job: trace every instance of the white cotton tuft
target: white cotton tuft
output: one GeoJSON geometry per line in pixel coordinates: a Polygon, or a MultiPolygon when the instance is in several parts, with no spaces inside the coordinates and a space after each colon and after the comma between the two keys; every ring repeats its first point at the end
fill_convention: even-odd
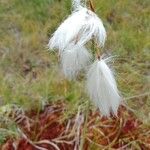
{"type": "Polygon", "coordinates": [[[84,45],[90,40],[94,37],[99,46],[104,46],[105,41],[106,37],[106,33],[105,29],[101,20],[95,13],[88,9],[81,6],[78,10],[75,11],[61,24],[55,32],[52,37],[49,41],[48,46],[51,49],[59,49],[60,52],[66,48],[69,44],[70,43],[78,44],[80,45],[84,45]]]}
{"type": "Polygon", "coordinates": [[[114,78],[113,72],[110,69],[106,63],[111,59],[109,58],[106,59],[103,59],[95,61],[88,72],[87,77],[87,87],[90,98],[92,99],[95,104],[100,110],[102,114],[103,115],[109,117],[111,113],[112,114],[117,116],[117,114],[118,108],[121,102],[121,98],[119,94],[119,92],[117,88],[116,82],[114,78]]]}
{"type": "Polygon", "coordinates": [[[62,70],[66,78],[68,78],[70,80],[75,79],[79,72],[80,71],[84,68],[88,66],[86,65],[89,65],[91,58],[91,56],[87,49],[85,47],[77,45],[71,45],[67,47],[63,52],[61,56],[61,62],[62,70]]]}

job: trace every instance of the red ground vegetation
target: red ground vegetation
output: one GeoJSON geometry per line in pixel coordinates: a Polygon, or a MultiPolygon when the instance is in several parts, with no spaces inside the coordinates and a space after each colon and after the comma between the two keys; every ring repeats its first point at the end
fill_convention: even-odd
{"type": "Polygon", "coordinates": [[[85,133],[85,138],[83,148],[85,150],[91,150],[91,145],[96,145],[97,149],[118,149],[122,150],[127,149],[132,149],[135,143],[141,150],[150,150],[150,133],[148,127],[145,127],[142,122],[138,120],[134,114],[129,110],[124,107],[120,107],[118,118],[105,118],[100,116],[99,111],[94,112],[92,111],[89,112],[89,116],[86,125],[85,124],[84,113],[80,112],[77,114],[71,117],[67,120],[62,120],[62,116],[64,112],[65,104],[59,104],[54,106],[46,106],[44,111],[39,113],[39,115],[33,111],[25,114],[33,121],[27,124],[23,120],[19,125],[21,132],[22,137],[20,139],[16,140],[9,139],[1,148],[4,150],[15,150],[14,146],[18,150],[39,150],[37,149],[46,150],[78,150],[82,138],[81,138],[84,131],[83,127],[87,129],[85,133]]]}

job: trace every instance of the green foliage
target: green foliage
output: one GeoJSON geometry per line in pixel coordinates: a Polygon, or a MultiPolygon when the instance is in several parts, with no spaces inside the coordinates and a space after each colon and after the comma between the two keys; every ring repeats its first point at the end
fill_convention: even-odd
{"type": "Polygon", "coordinates": [[[0,145],[4,143],[8,138],[18,138],[20,135],[17,128],[16,123],[12,120],[14,119],[10,119],[10,113],[12,116],[12,110],[11,105],[6,105],[2,107],[0,107],[0,145]]]}
{"type": "Polygon", "coordinates": [[[12,124],[9,129],[4,128],[0,128],[0,134],[1,132],[0,137],[0,145],[4,143],[8,138],[18,138],[19,136],[19,134],[17,130],[16,126],[12,126],[12,124]]]}
{"type": "MultiPolygon", "coordinates": [[[[43,103],[52,102],[59,100],[65,100],[69,102],[68,111],[65,113],[68,114],[77,109],[79,103],[83,103],[88,100],[84,93],[85,89],[83,85],[82,77],[78,82],[67,82],[62,75],[58,66],[57,57],[55,53],[49,53],[47,50],[46,45],[50,36],[64,19],[69,15],[70,11],[71,1],[65,0],[0,0],[0,21],[1,19],[0,28],[0,105],[6,105],[12,103],[18,104],[27,109],[33,109],[42,108],[43,103]]],[[[135,109],[136,113],[139,117],[147,122],[150,121],[147,116],[150,106],[150,102],[147,94],[144,96],[140,96],[148,92],[149,86],[148,81],[149,83],[148,71],[150,56],[149,50],[150,46],[149,39],[149,22],[150,18],[149,11],[149,0],[140,1],[142,0],[119,0],[97,0],[93,0],[98,14],[103,20],[108,33],[107,41],[104,50],[117,56],[116,60],[114,64],[116,70],[119,87],[124,97],[129,97],[136,96],[131,100],[127,101],[131,107],[135,109]]],[[[0,134],[0,143],[5,139],[5,134],[0,134]]]]}

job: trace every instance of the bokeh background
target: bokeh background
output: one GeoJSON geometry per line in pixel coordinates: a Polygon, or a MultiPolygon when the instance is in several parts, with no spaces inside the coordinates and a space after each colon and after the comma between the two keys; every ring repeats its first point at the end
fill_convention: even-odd
{"type": "MultiPolygon", "coordinates": [[[[11,104],[16,104],[20,106],[25,110],[38,109],[42,109],[45,104],[50,103],[55,103],[58,101],[65,101],[67,109],[67,111],[64,117],[75,112],[80,104],[89,100],[85,92],[84,82],[84,77],[81,76],[77,81],[67,81],[61,73],[57,55],[57,53],[48,51],[47,44],[50,37],[60,24],[71,12],[71,0],[0,0],[0,106],[3,106],[11,104]]],[[[103,21],[107,31],[107,40],[103,52],[112,54],[116,56],[116,60],[113,64],[116,71],[116,76],[119,88],[129,108],[133,110],[136,116],[146,124],[150,125],[150,101],[149,97],[150,81],[150,35],[150,0],[93,0],[96,11],[103,21]]]]}

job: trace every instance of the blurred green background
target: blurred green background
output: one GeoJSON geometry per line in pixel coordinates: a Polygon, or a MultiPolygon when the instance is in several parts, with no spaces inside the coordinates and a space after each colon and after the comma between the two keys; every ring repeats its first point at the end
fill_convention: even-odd
{"type": "MultiPolygon", "coordinates": [[[[50,102],[54,103],[59,100],[63,100],[68,103],[68,111],[71,112],[77,108],[79,104],[83,103],[88,100],[84,89],[84,80],[82,77],[77,81],[67,82],[61,74],[56,52],[48,52],[47,45],[48,41],[52,33],[56,30],[59,25],[71,12],[71,0],[0,0],[0,105],[12,104],[14,103],[19,105],[25,109],[42,108],[45,104],[50,102]]],[[[118,81],[119,88],[123,96],[127,101],[129,107],[134,109],[136,115],[146,123],[150,122],[150,101],[148,95],[150,87],[149,84],[150,55],[149,51],[150,45],[149,28],[150,30],[150,0],[93,0],[97,14],[100,16],[103,21],[107,31],[107,40],[104,51],[113,55],[117,55],[116,61],[113,64],[116,71],[116,77],[118,81]]]]}

